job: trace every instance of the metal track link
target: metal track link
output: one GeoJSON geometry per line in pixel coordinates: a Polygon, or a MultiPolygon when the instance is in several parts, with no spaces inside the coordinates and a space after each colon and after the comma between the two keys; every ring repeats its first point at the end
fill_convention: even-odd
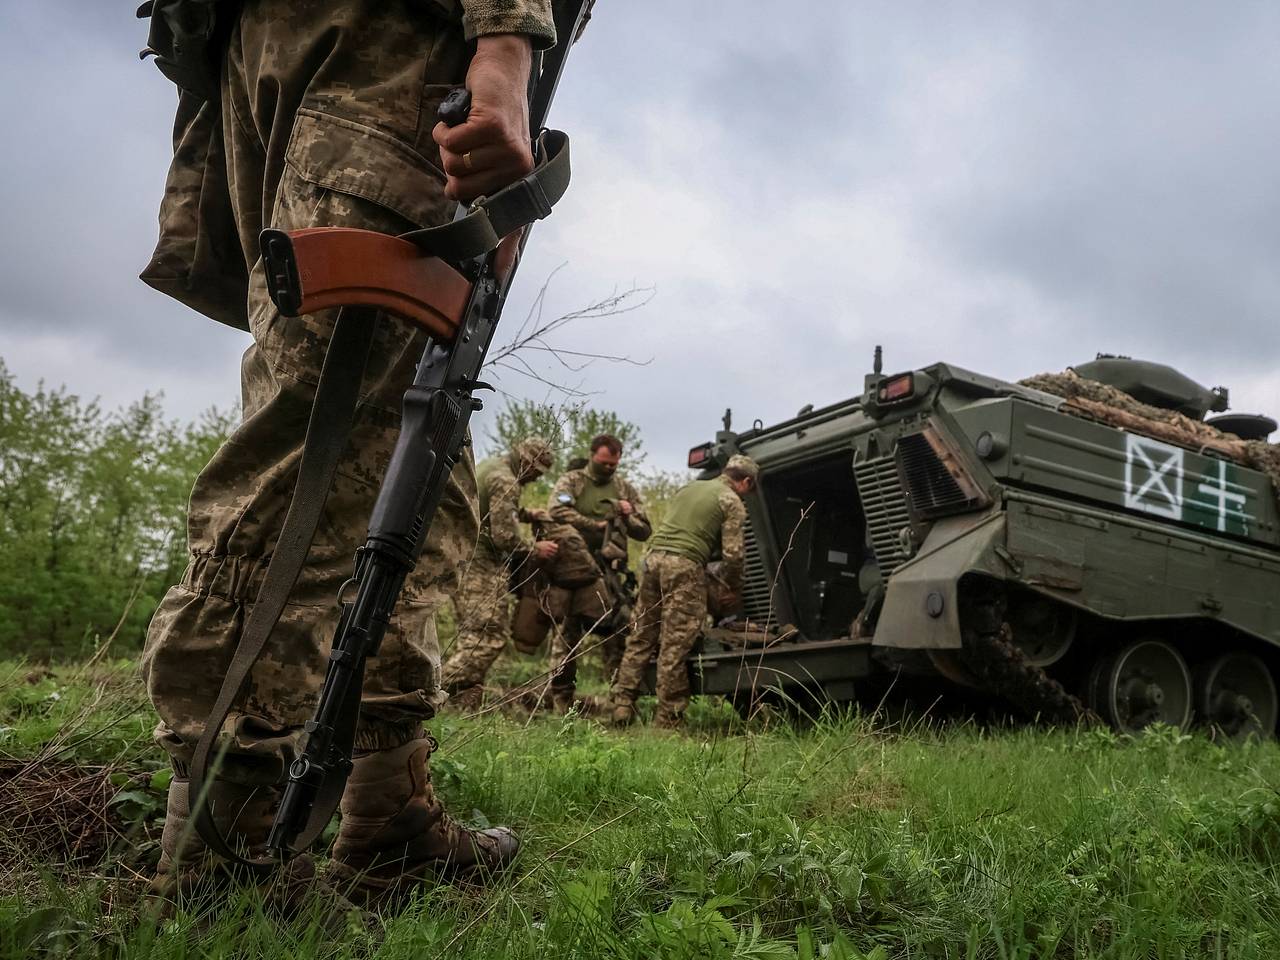
{"type": "Polygon", "coordinates": [[[986,688],[1007,700],[1031,717],[1037,717],[1050,722],[1093,725],[1103,723],[1097,715],[1042,669],[1033,665],[1014,641],[1012,629],[1004,619],[1004,596],[991,590],[979,589],[966,598],[969,604],[962,604],[962,633],[963,647],[959,654],[964,664],[986,688]]]}

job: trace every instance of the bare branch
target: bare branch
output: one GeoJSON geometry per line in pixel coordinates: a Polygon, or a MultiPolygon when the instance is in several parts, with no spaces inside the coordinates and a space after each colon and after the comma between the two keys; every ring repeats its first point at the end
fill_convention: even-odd
{"type": "Polygon", "coordinates": [[[656,295],[656,288],[632,286],[624,290],[617,290],[583,307],[547,320],[545,316],[547,294],[552,279],[566,264],[561,264],[550,273],[536,294],[526,315],[509,341],[491,350],[485,364],[486,368],[511,372],[545,385],[570,397],[582,397],[589,394],[579,389],[561,384],[535,369],[526,357],[531,354],[548,357],[563,371],[579,373],[595,362],[624,363],[639,366],[647,365],[651,360],[638,360],[625,355],[570,349],[558,346],[553,336],[575,321],[596,320],[625,314],[643,307],[656,295]]]}

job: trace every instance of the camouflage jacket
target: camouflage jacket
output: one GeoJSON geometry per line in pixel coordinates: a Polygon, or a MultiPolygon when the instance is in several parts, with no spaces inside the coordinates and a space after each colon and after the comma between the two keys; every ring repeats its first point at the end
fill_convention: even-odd
{"type": "MultiPolygon", "coordinates": [[[[517,33],[529,35],[535,49],[549,48],[556,40],[550,0],[462,0],[464,33],[467,41],[473,41],[479,36],[502,33],[517,33]]],[[[456,0],[436,0],[447,8],[457,7],[456,0]]]]}
{"type": "Polygon", "coordinates": [[[532,543],[522,532],[518,515],[521,487],[507,456],[488,458],[477,466],[477,483],[481,522],[478,546],[489,558],[501,562],[517,552],[525,552],[532,549],[532,543]]]}
{"type": "Polygon", "coordinates": [[[639,541],[648,540],[652,530],[638,489],[622,475],[616,474],[603,483],[598,483],[585,468],[567,472],[557,481],[549,499],[548,507],[551,518],[558,523],[570,525],[577,530],[592,549],[599,549],[603,544],[604,537],[600,521],[617,520],[614,525],[625,531],[626,536],[639,541]],[[618,500],[627,500],[632,506],[631,514],[624,516],[617,514],[615,505],[618,500]]]}

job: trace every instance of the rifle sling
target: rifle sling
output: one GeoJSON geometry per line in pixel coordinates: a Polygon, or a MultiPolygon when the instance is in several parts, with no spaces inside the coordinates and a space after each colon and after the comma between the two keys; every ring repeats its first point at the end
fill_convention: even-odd
{"type": "MultiPolygon", "coordinates": [[[[271,858],[249,859],[234,850],[211,816],[205,786],[211,753],[228,715],[246,687],[250,671],[260,656],[286,604],[308,554],[342,454],[347,445],[378,313],[367,308],[343,307],[336,321],[317,386],[292,499],[275,549],[215,703],[208,716],[191,764],[189,789],[196,831],[212,850],[233,863],[259,869],[275,865],[271,858]]],[[[304,833],[299,838],[296,849],[305,849],[319,836],[337,808],[345,783],[345,777],[326,777],[304,833]]],[[[336,745],[350,756],[359,708],[361,684],[356,682],[341,714],[336,745]]]]}
{"type": "Polygon", "coordinates": [[[465,216],[441,226],[412,231],[400,236],[413,243],[425,254],[456,262],[465,261],[493,250],[503,238],[512,232],[548,215],[567,189],[570,178],[568,138],[562,131],[543,129],[538,138],[538,156],[545,158],[531,173],[488,197],[475,200],[465,216]]]}

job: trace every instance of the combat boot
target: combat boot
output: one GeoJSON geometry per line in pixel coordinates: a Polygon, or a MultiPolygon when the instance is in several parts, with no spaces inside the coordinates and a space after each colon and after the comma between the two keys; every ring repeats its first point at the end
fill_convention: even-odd
{"type": "Polygon", "coordinates": [[[341,825],[333,850],[329,879],[352,900],[373,909],[392,904],[418,884],[460,875],[485,875],[510,865],[520,847],[516,834],[506,826],[472,831],[453,821],[435,795],[427,761],[436,744],[431,738],[420,738],[396,748],[357,755],[341,803],[341,825]]]}
{"type": "Polygon", "coordinates": [[[474,684],[449,691],[449,697],[448,706],[462,713],[472,713],[479,710],[483,706],[485,690],[482,684],[474,684]]]}
{"type": "MultiPolygon", "coordinates": [[[[165,821],[161,838],[161,855],[156,873],[150,884],[152,895],[176,902],[190,896],[200,888],[220,884],[231,879],[232,869],[209,849],[196,830],[190,807],[190,785],[187,779],[175,776],[169,786],[165,821]]],[[[278,795],[272,788],[264,786],[255,788],[223,780],[214,780],[209,787],[209,805],[214,822],[233,847],[245,855],[256,856],[264,853],[278,795]]]]}
{"type": "Polygon", "coordinates": [[[551,704],[552,712],[559,716],[564,716],[571,712],[576,702],[576,691],[571,688],[554,690],[551,693],[551,704]]]}
{"type": "Polygon", "coordinates": [[[652,726],[655,730],[676,731],[683,729],[684,723],[684,715],[673,712],[660,705],[653,718],[652,726]]]}
{"type": "MultiPolygon", "coordinates": [[[[176,908],[189,908],[224,899],[233,887],[250,886],[262,893],[268,907],[289,918],[314,910],[327,934],[337,938],[350,932],[349,919],[367,934],[376,935],[376,919],[360,910],[318,877],[313,859],[305,853],[264,874],[228,862],[210,850],[196,830],[191,812],[189,780],[175,776],[169,787],[165,822],[161,838],[161,856],[156,873],[149,885],[153,914],[158,918],[170,916],[176,908]]],[[[274,786],[251,787],[216,778],[207,789],[212,819],[234,850],[247,857],[263,857],[267,851],[267,840],[279,796],[274,786]]]]}
{"type": "Polygon", "coordinates": [[[635,722],[638,716],[634,701],[618,698],[614,702],[610,716],[611,725],[618,728],[628,727],[635,722]]]}

